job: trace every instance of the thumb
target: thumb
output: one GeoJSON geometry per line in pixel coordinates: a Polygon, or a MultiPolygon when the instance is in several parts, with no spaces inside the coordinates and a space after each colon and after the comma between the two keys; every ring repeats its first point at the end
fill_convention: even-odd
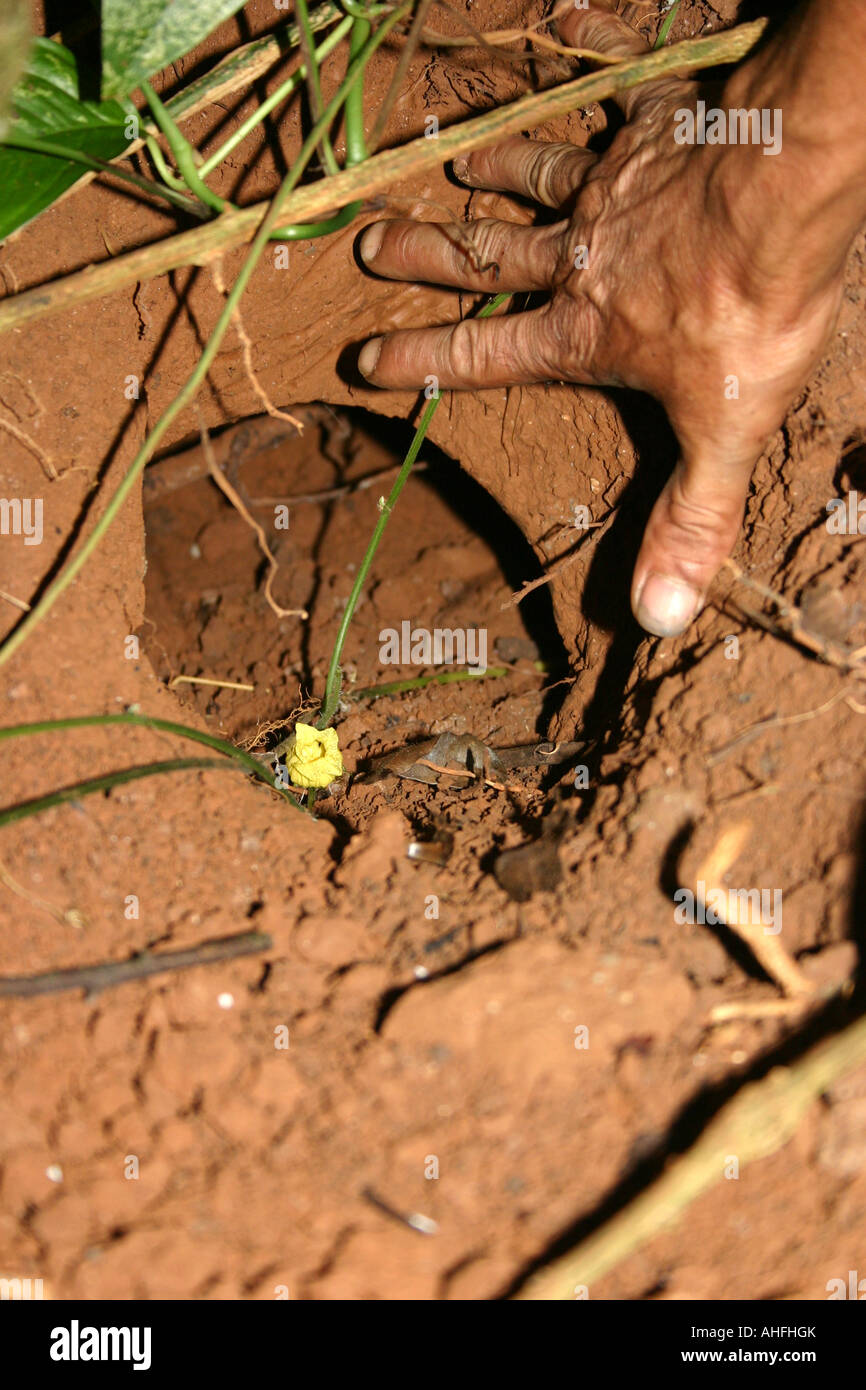
{"type": "Polygon", "coordinates": [[[670,637],[683,633],[701,609],[710,582],[734,547],[740,529],[753,460],[732,465],[687,458],[680,460],[650,515],[634,572],[631,599],[634,615],[645,630],[657,636],[670,637]]]}

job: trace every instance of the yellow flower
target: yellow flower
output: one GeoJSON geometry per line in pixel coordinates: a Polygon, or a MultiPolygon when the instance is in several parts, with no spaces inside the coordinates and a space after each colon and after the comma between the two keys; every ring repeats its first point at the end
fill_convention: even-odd
{"type": "Polygon", "coordinates": [[[293,737],[286,756],[286,766],[291,783],[296,786],[306,788],[324,788],[343,774],[343,761],[339,748],[337,731],[331,727],[320,731],[310,725],[299,722],[295,726],[293,737]]]}

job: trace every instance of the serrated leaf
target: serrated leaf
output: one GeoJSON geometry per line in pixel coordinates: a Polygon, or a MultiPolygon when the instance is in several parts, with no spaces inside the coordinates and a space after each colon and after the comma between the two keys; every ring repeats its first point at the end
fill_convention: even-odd
{"type": "Polygon", "coordinates": [[[127,95],[136,89],[140,83],[190,51],[221,23],[243,8],[245,0],[133,0],[102,0],[102,96],[127,95]]]}
{"type": "MultiPolygon", "coordinates": [[[[33,42],[24,73],[14,91],[12,101],[14,116],[8,134],[49,141],[103,160],[111,160],[124,150],[131,139],[125,124],[136,113],[130,104],[117,101],[92,102],[79,100],[79,76],[75,56],[60,44],[44,38],[33,42]]],[[[0,146],[0,241],[38,215],[86,172],[79,162],[0,146]]]]}

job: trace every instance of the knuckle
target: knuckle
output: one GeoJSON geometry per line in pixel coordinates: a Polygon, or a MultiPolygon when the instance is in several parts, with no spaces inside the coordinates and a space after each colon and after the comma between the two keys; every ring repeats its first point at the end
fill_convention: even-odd
{"type": "Polygon", "coordinates": [[[545,363],[551,374],[570,380],[581,380],[595,375],[595,350],[598,337],[599,316],[590,304],[560,297],[554,301],[539,333],[539,349],[546,359],[545,363]]]}
{"type": "MultiPolygon", "coordinates": [[[[469,226],[467,230],[480,263],[483,264],[497,261],[501,250],[499,243],[499,227],[495,219],[478,219],[469,226]]],[[[456,268],[461,271],[466,271],[466,247],[452,238],[453,254],[456,268]]]]}
{"type": "Polygon", "coordinates": [[[486,182],[496,173],[496,148],[471,151],[466,157],[465,172],[465,180],[472,184],[486,182]]]}
{"type": "Polygon", "coordinates": [[[549,206],[557,206],[565,201],[580,179],[581,165],[585,152],[572,145],[560,143],[553,143],[532,150],[526,166],[526,183],[532,197],[537,201],[549,206]]]}
{"type": "Polygon", "coordinates": [[[583,186],[579,195],[576,212],[579,212],[581,222],[588,223],[593,223],[600,219],[606,207],[608,199],[607,184],[600,178],[594,178],[590,175],[583,186]]]}
{"type": "Polygon", "coordinates": [[[486,365],[486,356],[474,325],[470,322],[463,322],[454,326],[447,342],[446,359],[448,371],[457,379],[482,380],[486,365]]]}
{"type": "Polygon", "coordinates": [[[701,551],[709,558],[726,555],[738,532],[742,509],[742,501],[733,498],[729,492],[714,492],[704,486],[697,488],[689,482],[688,476],[683,470],[675,475],[671,489],[668,521],[673,531],[681,538],[685,548],[690,552],[701,551]]]}
{"type": "Polygon", "coordinates": [[[687,85],[682,78],[674,75],[660,78],[633,89],[629,99],[630,112],[645,126],[666,124],[671,114],[671,107],[682,104],[687,85]]]}
{"type": "Polygon", "coordinates": [[[391,262],[397,265],[402,265],[411,262],[417,239],[417,226],[409,222],[395,220],[388,224],[379,255],[386,251],[391,262]]]}
{"type": "Polygon", "coordinates": [[[535,149],[531,153],[527,169],[527,184],[532,197],[540,203],[549,204],[556,200],[553,195],[558,155],[557,151],[546,149],[535,149]]]}

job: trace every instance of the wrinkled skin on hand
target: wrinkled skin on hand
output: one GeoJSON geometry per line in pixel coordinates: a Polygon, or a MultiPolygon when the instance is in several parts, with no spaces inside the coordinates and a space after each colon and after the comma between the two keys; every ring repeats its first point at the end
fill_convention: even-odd
{"type": "MultiPolygon", "coordinates": [[[[494,261],[500,270],[479,270],[446,226],[398,220],[376,223],[363,233],[360,252],[370,269],[385,277],[487,291],[550,291],[549,301],[536,310],[439,327],[395,332],[365,344],[358,365],[372,383],[385,387],[419,387],[431,373],[443,388],[469,389],[553,380],[637,388],[662,401],[679,442],[681,456],[649,519],[633,575],[632,607],[643,628],[660,636],[682,633],[700,609],[710,581],[736,542],[753,465],[825,347],[840,304],[845,256],[853,230],[840,230],[830,213],[804,221],[797,210],[803,181],[812,178],[811,153],[786,140],[779,155],[767,155],[757,146],[678,144],[674,137],[677,110],[694,109],[699,95],[712,107],[763,105],[751,89],[757,78],[739,72],[714,91],[676,76],[654,81],[626,93],[620,103],[626,122],[601,156],[570,145],[513,139],[455,162],[455,174],[471,187],[516,193],[570,214],[548,226],[528,227],[488,218],[467,225],[480,268],[494,261]]],[[[603,4],[559,19],[562,42],[622,56],[644,53],[646,42],[603,4]]]]}

